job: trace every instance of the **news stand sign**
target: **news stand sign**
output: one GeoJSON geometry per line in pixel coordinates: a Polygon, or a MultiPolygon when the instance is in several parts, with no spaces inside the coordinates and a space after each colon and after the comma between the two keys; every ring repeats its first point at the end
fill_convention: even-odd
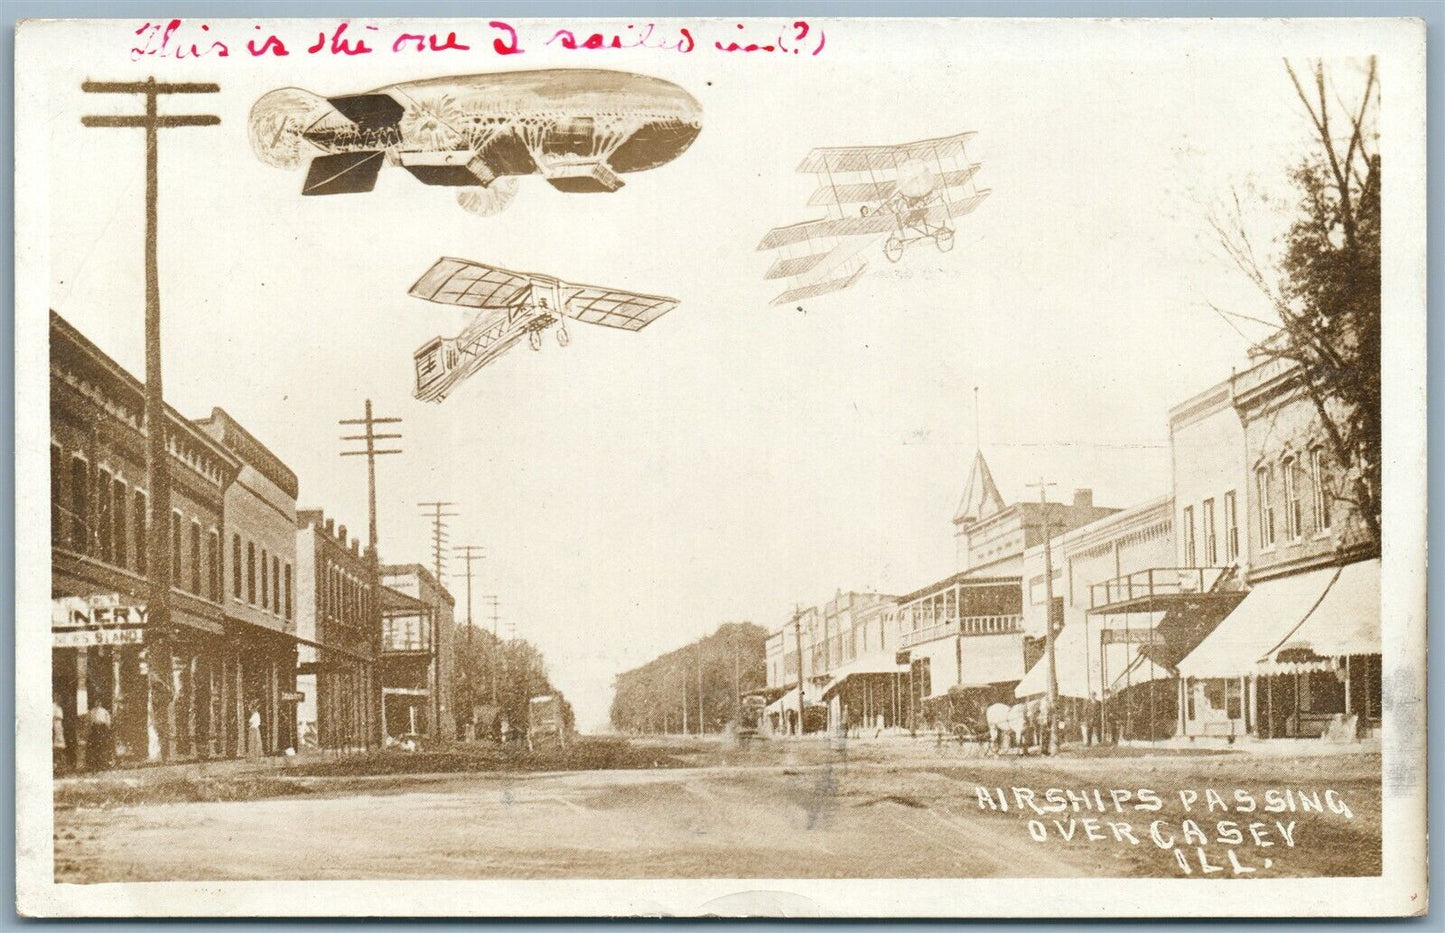
{"type": "Polygon", "coordinates": [[[139,645],[144,643],[144,628],[147,617],[146,605],[125,601],[118,593],[86,597],[66,597],[52,600],[52,643],[54,648],[83,648],[96,646],[139,645]]]}

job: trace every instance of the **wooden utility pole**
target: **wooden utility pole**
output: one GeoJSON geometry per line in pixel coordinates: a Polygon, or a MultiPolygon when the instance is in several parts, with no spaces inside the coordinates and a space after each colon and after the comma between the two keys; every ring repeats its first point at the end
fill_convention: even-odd
{"type": "Polygon", "coordinates": [[[1045,564],[1046,625],[1047,695],[1048,706],[1047,723],[1048,734],[1043,743],[1044,754],[1052,754],[1055,749],[1058,691],[1053,608],[1052,566],[1051,551],[1050,505],[1047,500],[1047,489],[1057,484],[1047,483],[1041,477],[1038,483],[1030,484],[1030,488],[1039,488],[1043,528],[1043,540],[1045,564]]]}
{"type": "Polygon", "coordinates": [[[439,586],[442,579],[445,546],[448,536],[445,519],[452,517],[457,517],[459,513],[445,511],[446,507],[455,504],[451,502],[434,501],[418,503],[418,506],[426,510],[422,513],[432,519],[434,574],[439,586]]]}
{"type": "Polygon", "coordinates": [[[490,667],[491,681],[491,702],[493,706],[497,705],[498,699],[498,659],[501,655],[501,643],[498,630],[499,612],[498,595],[484,595],[483,598],[489,603],[493,638],[490,667]]]}
{"type": "Polygon", "coordinates": [[[804,696],[804,662],[801,635],[801,607],[795,607],[795,613],[793,619],[795,630],[795,641],[798,658],[798,737],[803,736],[805,731],[804,720],[805,713],[804,696]]]}
{"type": "Polygon", "coordinates": [[[472,633],[473,624],[472,605],[472,589],[473,571],[472,566],[474,562],[485,559],[485,547],[474,545],[457,546],[454,550],[459,551],[461,559],[465,562],[466,568],[463,574],[466,580],[467,620],[467,640],[469,648],[473,642],[472,633]]]}
{"type": "MultiPolygon", "coordinates": [[[[161,95],[220,92],[215,83],[159,83],[152,77],[143,82],[83,82],[82,91],[88,93],[145,95],[144,116],[82,115],[82,125],[89,128],[139,128],[145,131],[146,179],[144,253],[145,302],[144,322],[145,346],[144,415],[149,514],[145,548],[148,577],[148,639],[156,657],[150,661],[153,684],[158,665],[168,687],[173,679],[169,645],[170,591],[173,583],[170,494],[171,490],[163,384],[158,253],[158,135],[160,129],[219,125],[218,115],[159,115],[158,100],[161,95]]],[[[173,734],[174,695],[167,695],[166,722],[157,731],[161,737],[160,752],[163,759],[171,757],[173,734]]]]}
{"type": "Polygon", "coordinates": [[[373,555],[377,553],[378,536],[377,525],[375,457],[402,453],[400,449],[377,449],[375,441],[400,439],[401,435],[397,433],[376,434],[374,429],[377,424],[398,424],[403,419],[391,417],[375,418],[373,414],[371,399],[366,399],[363,419],[342,419],[338,423],[342,425],[364,425],[365,434],[342,436],[343,441],[365,441],[365,448],[361,450],[343,451],[340,456],[366,456],[368,465],[369,548],[373,555]]]}

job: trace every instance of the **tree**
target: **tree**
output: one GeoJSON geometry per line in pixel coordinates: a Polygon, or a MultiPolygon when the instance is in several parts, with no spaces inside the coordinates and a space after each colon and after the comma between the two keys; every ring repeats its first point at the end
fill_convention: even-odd
{"type": "Polygon", "coordinates": [[[765,685],[765,645],[768,633],[760,627],[747,622],[722,624],[713,634],[649,661],[640,667],[617,675],[610,715],[612,727],[620,732],[657,733],[681,731],[686,721],[689,732],[721,732],[738,715],[738,695],[765,685]]]}
{"type": "Polygon", "coordinates": [[[571,732],[575,727],[575,716],[571,705],[549,679],[544,658],[539,650],[524,639],[501,640],[485,629],[475,629],[469,634],[460,633],[453,639],[454,653],[453,701],[464,719],[470,715],[470,705],[488,706],[496,705],[513,729],[523,729],[528,725],[529,703],[532,698],[547,695],[558,696],[561,705],[564,728],[571,732]]]}
{"type": "Polygon", "coordinates": [[[1344,472],[1333,496],[1352,505],[1377,548],[1380,541],[1381,442],[1380,297],[1381,274],[1380,227],[1381,165],[1376,132],[1380,93],[1374,57],[1365,62],[1362,92],[1354,103],[1344,101],[1321,61],[1312,62],[1303,76],[1287,60],[1284,65],[1314,131],[1310,146],[1289,176],[1299,201],[1277,257],[1264,259],[1246,228],[1245,206],[1236,191],[1231,208],[1210,218],[1217,238],[1227,255],[1268,300],[1279,321],[1269,321],[1215,308],[1226,319],[1241,319],[1271,326],[1272,333],[1252,349],[1257,355],[1290,361],[1320,420],[1332,457],[1344,472]]]}

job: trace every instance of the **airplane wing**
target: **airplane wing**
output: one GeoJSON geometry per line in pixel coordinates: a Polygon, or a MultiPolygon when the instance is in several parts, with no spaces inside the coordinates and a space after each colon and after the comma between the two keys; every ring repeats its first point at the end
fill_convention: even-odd
{"type": "Polygon", "coordinates": [[[866,268],[867,263],[860,261],[852,271],[834,278],[799,286],[785,291],[772,300],[771,304],[775,305],[788,304],[831,292],[842,290],[851,287],[866,268]]]}
{"type": "MultiPolygon", "coordinates": [[[[795,243],[824,238],[857,236],[889,232],[897,228],[898,222],[892,211],[880,209],[865,216],[821,219],[775,228],[768,232],[757,247],[759,251],[774,249],[795,243]]],[[[937,224],[948,218],[962,216],[972,211],[989,193],[989,189],[983,189],[970,197],[948,203],[939,202],[922,209],[927,212],[919,218],[926,219],[928,223],[937,224]]]]}
{"type": "Polygon", "coordinates": [[[435,302],[477,309],[511,307],[524,300],[534,281],[548,278],[508,270],[466,260],[445,257],[438,260],[408,291],[412,296],[435,302]]]}
{"type": "MultiPolygon", "coordinates": [[[[868,203],[883,201],[892,196],[899,186],[896,178],[888,178],[884,180],[834,185],[824,180],[806,202],[811,206],[830,206],[835,204],[868,203]]],[[[938,188],[954,188],[965,184],[981,167],[981,163],[974,163],[965,168],[943,172],[939,177],[938,188]]]]}
{"type": "Polygon", "coordinates": [[[901,163],[909,161],[949,159],[963,155],[965,141],[977,134],[971,131],[954,135],[896,145],[862,146],[822,148],[813,149],[796,170],[802,173],[812,173],[882,171],[894,168],[901,163]]]}
{"type": "Polygon", "coordinates": [[[561,305],[562,313],[582,322],[634,331],[638,331],[678,305],[678,300],[673,298],[640,294],[597,286],[562,284],[562,288],[568,295],[561,305]]]}

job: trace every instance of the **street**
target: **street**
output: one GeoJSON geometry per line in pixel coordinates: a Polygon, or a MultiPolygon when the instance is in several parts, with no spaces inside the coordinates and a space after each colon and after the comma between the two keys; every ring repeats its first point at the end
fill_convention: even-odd
{"type": "Polygon", "coordinates": [[[80,883],[134,880],[813,877],[1214,877],[1366,874],[1380,871],[1380,759],[1378,754],[1293,755],[1124,749],[1095,750],[1050,758],[983,757],[977,748],[923,739],[760,741],[742,749],[728,739],[584,740],[563,759],[537,755],[499,764],[495,757],[374,755],[351,759],[281,760],[259,771],[150,770],[62,780],[56,787],[55,880],[80,883]],[[1054,812],[1044,801],[1049,788],[1072,790],[1068,812],[1054,812]]]}

